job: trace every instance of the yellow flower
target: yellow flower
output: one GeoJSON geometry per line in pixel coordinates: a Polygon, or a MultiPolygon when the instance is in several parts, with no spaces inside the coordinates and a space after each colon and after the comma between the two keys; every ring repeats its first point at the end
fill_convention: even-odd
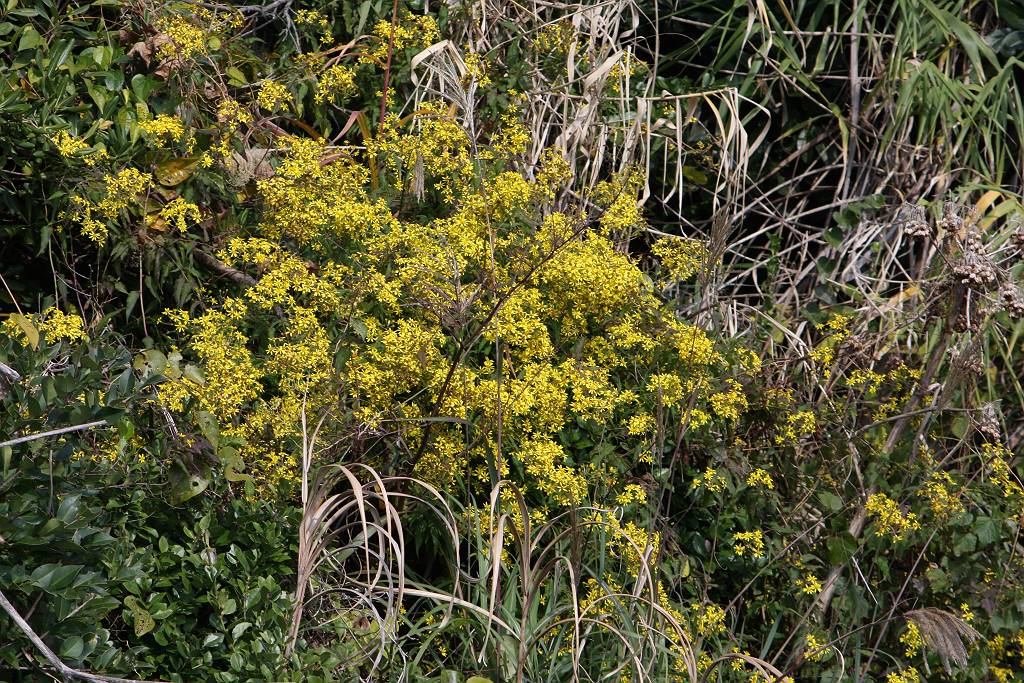
{"type": "Polygon", "coordinates": [[[183,233],[187,232],[189,219],[193,222],[199,222],[201,215],[199,208],[195,205],[179,197],[167,203],[159,212],[159,216],[164,219],[171,225],[183,233]]]}
{"type": "Polygon", "coordinates": [[[698,603],[691,604],[691,611],[696,615],[697,623],[696,627],[698,634],[702,636],[715,635],[725,631],[725,618],[726,614],[724,609],[713,603],[703,606],[698,603]]]}
{"type": "Polygon", "coordinates": [[[813,595],[820,593],[822,586],[818,578],[811,574],[807,574],[795,580],[800,593],[804,594],[813,595]]]}
{"type": "Polygon", "coordinates": [[[656,424],[652,415],[645,413],[636,415],[630,417],[627,422],[627,433],[632,436],[641,436],[646,435],[652,432],[656,424]]]}
{"type": "Polygon", "coordinates": [[[960,499],[958,493],[951,493],[950,489],[956,486],[949,472],[935,471],[917,494],[927,500],[929,508],[934,516],[942,522],[958,515],[964,511],[964,504],[960,499]]]}
{"type": "Polygon", "coordinates": [[[205,55],[207,51],[207,34],[201,29],[182,15],[173,14],[158,18],[155,23],[157,30],[168,40],[157,47],[157,55],[159,59],[189,60],[198,55],[205,55]]]}
{"type": "Polygon", "coordinates": [[[961,617],[964,621],[968,623],[972,623],[974,619],[974,614],[967,602],[961,604],[960,609],[961,613],[961,617]]]}
{"type": "Polygon", "coordinates": [[[326,45],[330,43],[332,39],[329,21],[321,12],[314,10],[299,10],[296,14],[295,23],[302,25],[310,26],[320,30],[321,34],[319,41],[321,44],[326,45]]]}
{"type": "Polygon", "coordinates": [[[718,493],[724,490],[726,482],[724,477],[714,468],[708,467],[702,474],[695,478],[691,485],[691,489],[696,489],[702,486],[712,493],[718,493]]]}
{"type": "Polygon", "coordinates": [[[899,638],[899,642],[905,646],[905,650],[904,655],[908,658],[915,656],[921,649],[924,644],[918,625],[912,621],[908,621],[906,628],[899,638]]]}
{"type": "Polygon", "coordinates": [[[746,480],[747,485],[753,487],[762,486],[767,489],[774,489],[774,483],[769,473],[760,467],[751,471],[746,480]]]}
{"type": "Polygon", "coordinates": [[[68,158],[76,156],[78,152],[89,148],[89,145],[81,139],[68,133],[66,130],[59,130],[51,139],[61,156],[68,158]]]}
{"type": "Polygon", "coordinates": [[[622,492],[617,497],[618,504],[623,505],[634,503],[646,504],[647,500],[647,494],[642,487],[636,484],[630,484],[625,486],[622,492]]]}
{"type": "Polygon", "coordinates": [[[918,673],[915,668],[909,667],[898,672],[888,674],[885,683],[920,683],[920,678],[918,673]]]}
{"type": "Polygon", "coordinates": [[[260,107],[268,111],[275,111],[283,105],[290,103],[292,98],[291,94],[285,86],[273,80],[267,79],[261,85],[257,97],[257,102],[260,107]]]}
{"type": "Polygon", "coordinates": [[[164,114],[160,114],[153,119],[139,123],[139,128],[146,134],[156,139],[160,145],[178,141],[184,136],[185,130],[181,121],[176,117],[164,114]]]}
{"type": "Polygon", "coordinates": [[[775,437],[776,444],[781,446],[784,445],[794,444],[802,437],[812,434],[816,428],[816,417],[814,412],[810,410],[803,410],[795,413],[788,414],[786,418],[786,423],[781,427],[780,431],[775,437]]]}
{"type": "Polygon", "coordinates": [[[721,418],[735,421],[738,420],[741,414],[747,410],[748,403],[739,383],[731,379],[727,381],[731,387],[730,391],[715,393],[709,399],[712,407],[717,415],[721,418]]]}
{"type": "Polygon", "coordinates": [[[662,265],[667,271],[671,279],[681,281],[688,279],[708,265],[710,255],[705,245],[697,240],[670,237],[661,239],[653,244],[651,250],[658,257],[662,265]]]}
{"type": "Polygon", "coordinates": [[[920,525],[915,514],[909,512],[904,515],[896,502],[883,493],[871,494],[867,502],[866,507],[868,515],[875,519],[878,534],[890,536],[893,541],[899,541],[908,533],[918,530],[920,525]]]}
{"type": "Polygon", "coordinates": [[[351,69],[339,64],[330,67],[318,76],[318,81],[314,96],[315,102],[319,104],[325,102],[341,102],[356,94],[355,75],[351,69]]]}
{"type": "Polygon", "coordinates": [[[824,641],[820,640],[812,633],[808,633],[805,637],[804,657],[813,662],[819,662],[827,655],[829,651],[824,641]]]}
{"type": "Polygon", "coordinates": [[[759,558],[764,557],[765,551],[765,546],[762,532],[758,529],[750,532],[740,532],[733,535],[733,547],[735,554],[741,557],[748,556],[752,558],[759,558]]]}

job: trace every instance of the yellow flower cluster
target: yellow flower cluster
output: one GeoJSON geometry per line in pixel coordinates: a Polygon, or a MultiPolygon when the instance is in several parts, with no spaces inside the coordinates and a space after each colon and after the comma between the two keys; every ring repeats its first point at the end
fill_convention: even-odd
{"type": "MultiPolygon", "coordinates": [[[[498,128],[490,140],[490,146],[494,156],[505,157],[512,157],[526,152],[532,140],[532,136],[530,132],[523,124],[520,119],[520,110],[518,105],[513,105],[500,116],[498,128]]],[[[492,154],[488,154],[483,158],[490,158],[492,154]]]]}
{"type": "Polygon", "coordinates": [[[66,158],[70,158],[75,156],[81,151],[88,149],[90,146],[84,140],[72,135],[65,130],[60,130],[50,138],[56,147],[60,155],[66,158]]]}
{"type": "Polygon", "coordinates": [[[693,367],[710,366],[721,362],[721,356],[714,348],[714,344],[705,331],[692,325],[677,322],[673,324],[674,330],[674,342],[683,363],[693,367]]]}
{"type": "Polygon", "coordinates": [[[847,379],[847,385],[852,388],[862,388],[869,394],[874,394],[879,388],[885,377],[881,374],[869,369],[857,369],[851,373],[847,379]]]}
{"type": "Polygon", "coordinates": [[[812,574],[808,573],[800,577],[796,580],[796,586],[801,594],[812,595],[817,595],[822,589],[822,585],[819,579],[812,574]]]}
{"type": "MultiPolygon", "coordinates": [[[[314,92],[314,99],[316,103],[321,104],[325,102],[340,103],[356,94],[355,73],[350,69],[340,64],[336,64],[331,66],[317,76],[317,86],[314,92]]],[[[269,109],[272,107],[264,107],[269,109]]]]}
{"type": "Polygon", "coordinates": [[[364,186],[368,179],[366,169],[352,162],[338,159],[331,163],[322,163],[325,153],[323,143],[305,138],[290,138],[290,148],[272,177],[257,182],[258,189],[265,208],[260,232],[271,238],[287,237],[312,246],[342,237],[351,238],[392,223],[392,215],[383,201],[372,202],[368,197],[364,186]]]}
{"type": "Polygon", "coordinates": [[[740,532],[733,535],[733,549],[737,556],[743,557],[758,558],[764,557],[765,551],[765,547],[763,535],[760,529],[748,532],[740,532]]]}
{"type": "Polygon", "coordinates": [[[779,446],[794,444],[802,437],[812,434],[816,428],[817,420],[814,412],[810,410],[804,410],[788,414],[786,418],[786,422],[780,429],[774,440],[779,446]]]}
{"type": "Polygon", "coordinates": [[[471,143],[468,136],[443,102],[423,104],[415,114],[414,124],[420,130],[416,133],[403,134],[399,132],[399,119],[391,115],[382,122],[377,137],[367,145],[371,154],[383,156],[388,169],[397,176],[402,171],[413,174],[412,180],[421,187],[427,176],[432,177],[438,190],[446,200],[453,202],[467,192],[474,177],[475,162],[471,154],[471,143]]]}
{"type": "Polygon", "coordinates": [[[683,397],[683,388],[682,383],[678,375],[670,374],[655,374],[650,376],[647,386],[648,391],[662,404],[668,406],[676,405],[682,401],[683,397]]]}
{"type": "Polygon", "coordinates": [[[164,114],[159,114],[155,118],[145,121],[139,122],[139,128],[147,135],[157,140],[161,146],[171,142],[178,142],[185,134],[185,129],[183,124],[177,117],[164,114]]]}
{"type": "Polygon", "coordinates": [[[726,482],[724,477],[713,467],[708,467],[702,474],[695,478],[691,485],[692,490],[703,486],[709,491],[713,493],[719,493],[725,489],[726,482]]]}
{"type": "Polygon", "coordinates": [[[179,14],[170,14],[158,18],[155,24],[157,29],[167,40],[161,43],[157,49],[158,59],[188,60],[208,53],[208,36],[204,31],[187,18],[179,14]]]}
{"type": "Polygon", "coordinates": [[[811,352],[810,357],[822,372],[823,376],[827,378],[831,373],[831,366],[835,358],[836,349],[850,334],[849,328],[852,318],[847,315],[837,314],[823,324],[818,326],[828,336],[811,352]]]}
{"type": "Polygon", "coordinates": [[[567,54],[575,45],[578,49],[582,44],[577,37],[577,32],[570,19],[564,19],[553,23],[547,24],[540,29],[532,41],[533,49],[542,54],[552,54],[560,56],[567,54]]]}
{"type": "Polygon", "coordinates": [[[908,621],[905,629],[899,638],[899,642],[905,646],[904,657],[911,658],[918,654],[923,646],[924,641],[919,628],[913,621],[908,621]]]}
{"type": "Polygon", "coordinates": [[[731,387],[729,391],[716,393],[710,396],[710,402],[714,411],[720,418],[734,421],[738,420],[741,414],[747,410],[747,400],[738,382],[730,379],[728,382],[731,387]]]}
{"type": "Polygon", "coordinates": [[[257,104],[263,109],[269,111],[275,111],[285,105],[289,104],[292,100],[291,94],[285,86],[272,79],[266,79],[261,85],[257,95],[257,104]]]}
{"type": "Polygon", "coordinates": [[[177,197],[166,204],[162,207],[159,213],[160,218],[164,219],[168,224],[176,228],[179,232],[183,233],[187,232],[189,222],[199,222],[201,218],[201,213],[198,206],[185,200],[181,197],[177,197]]]}
{"type": "Polygon", "coordinates": [[[774,483],[769,473],[765,470],[761,468],[755,468],[747,477],[746,482],[748,486],[757,487],[762,487],[770,490],[774,488],[774,483]]]}
{"type": "Polygon", "coordinates": [[[935,471],[917,494],[927,500],[929,509],[938,520],[947,520],[958,515],[964,511],[964,505],[958,494],[950,491],[956,489],[956,485],[951,475],[944,471],[935,471]]]}
{"type": "Polygon", "coordinates": [[[477,86],[482,88],[488,86],[491,82],[488,72],[488,65],[484,57],[477,52],[467,51],[463,57],[467,72],[464,78],[464,87],[468,87],[470,84],[475,82],[477,86]]]}
{"type": "Polygon", "coordinates": [[[383,65],[388,58],[389,45],[396,51],[408,48],[423,48],[437,42],[440,38],[440,33],[436,21],[432,16],[426,15],[419,16],[406,13],[393,25],[388,21],[381,20],[376,23],[373,30],[373,34],[378,40],[377,45],[360,60],[364,62],[376,62],[383,65]]]}
{"type": "Polygon", "coordinates": [[[129,167],[112,176],[108,174],[104,176],[105,194],[99,202],[94,203],[85,198],[78,196],[72,197],[74,216],[81,224],[82,233],[98,244],[104,243],[108,234],[107,221],[117,218],[121,212],[129,208],[145,190],[149,188],[152,182],[152,176],[129,167]]]}
{"type": "Polygon", "coordinates": [[[624,53],[620,59],[610,69],[608,75],[608,89],[611,94],[617,95],[622,94],[623,88],[631,77],[647,71],[648,67],[646,63],[629,53],[624,53]]]}
{"type": "Polygon", "coordinates": [[[593,202],[604,210],[598,220],[603,231],[620,238],[631,235],[638,229],[646,225],[637,198],[643,183],[643,178],[639,172],[632,170],[618,173],[611,180],[599,182],[593,189],[593,202]]]}
{"type": "Polygon", "coordinates": [[[320,12],[316,10],[303,9],[296,12],[295,23],[301,25],[312,27],[317,29],[321,32],[320,43],[325,45],[330,43],[332,39],[328,19],[320,12]]]}
{"type": "Polygon", "coordinates": [[[663,267],[667,272],[671,280],[682,281],[689,279],[709,265],[710,255],[705,245],[701,242],[696,240],[680,238],[664,238],[657,241],[652,245],[651,250],[659,259],[663,267]]]}
{"type": "Polygon", "coordinates": [[[535,479],[538,487],[557,505],[564,506],[580,504],[585,498],[587,493],[587,481],[573,469],[563,465],[565,454],[561,446],[549,439],[535,439],[526,443],[519,449],[517,457],[525,464],[527,473],[535,479]]]}
{"type": "Polygon", "coordinates": [[[888,674],[885,683],[920,683],[920,676],[914,667],[909,667],[898,672],[888,674]]]}
{"type": "Polygon", "coordinates": [[[13,315],[7,318],[2,325],[2,329],[9,337],[19,340],[23,346],[27,346],[30,342],[26,328],[31,332],[33,327],[46,341],[52,344],[62,341],[74,342],[85,341],[88,337],[84,329],[84,322],[78,315],[64,313],[56,307],[50,306],[41,313],[30,318],[18,316],[20,320],[13,315]]]}
{"type": "Polygon", "coordinates": [[[696,629],[698,634],[702,636],[711,636],[719,634],[725,631],[725,621],[726,613],[721,607],[713,603],[702,605],[699,603],[693,603],[690,609],[696,620],[696,629]]]}
{"type": "Polygon", "coordinates": [[[84,341],[88,339],[84,329],[84,323],[81,317],[75,314],[66,314],[55,307],[48,307],[42,314],[37,326],[40,333],[51,343],[60,340],[71,342],[84,341]]]}
{"type": "Polygon", "coordinates": [[[829,651],[824,640],[819,638],[812,633],[808,633],[805,637],[804,655],[807,660],[814,662],[818,662],[823,660],[829,651]]]}
{"type": "Polygon", "coordinates": [[[988,463],[992,473],[992,481],[1001,488],[1005,498],[1018,499],[1024,495],[1024,491],[1010,467],[1009,462],[1013,457],[1011,452],[1000,444],[984,443],[982,447],[982,457],[988,463]]]}
{"type": "Polygon", "coordinates": [[[645,504],[648,498],[647,493],[640,485],[634,484],[629,484],[624,487],[622,492],[616,497],[616,502],[621,505],[628,505],[634,503],[645,504]]]}
{"type": "Polygon", "coordinates": [[[909,533],[919,530],[920,525],[915,514],[911,512],[904,514],[896,502],[883,493],[875,493],[870,496],[866,504],[867,514],[874,519],[877,527],[877,532],[882,535],[888,535],[894,541],[900,541],[909,533]]]}

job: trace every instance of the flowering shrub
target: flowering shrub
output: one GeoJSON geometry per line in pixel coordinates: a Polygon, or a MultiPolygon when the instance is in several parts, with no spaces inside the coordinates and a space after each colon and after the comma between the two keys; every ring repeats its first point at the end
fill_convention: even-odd
{"type": "MultiPolygon", "coordinates": [[[[1000,212],[985,223],[953,206],[909,207],[893,225],[906,240],[891,248],[918,273],[906,283],[884,269],[860,279],[889,283],[870,296],[822,277],[811,306],[764,300],[730,289],[722,235],[650,225],[648,168],[606,159],[585,175],[579,150],[537,124],[538,93],[518,92],[502,46],[486,53],[439,41],[463,17],[394,12],[349,17],[285,3],[260,10],[172,2],[121,6],[119,32],[47,44],[27,14],[16,27],[18,53],[45,48],[59,71],[84,74],[80,105],[61,104],[31,123],[48,156],[45,230],[17,235],[26,250],[54,257],[54,294],[7,290],[14,308],[0,326],[4,442],[0,541],[0,586],[65,660],[79,667],[149,677],[232,681],[346,677],[523,680],[838,680],[844,676],[909,683],[940,664],[962,680],[1012,680],[1021,649],[1018,440],[991,403],[1012,373],[984,369],[983,359],[1017,368],[1016,337],[1022,239],[1000,212]],[[89,84],[102,77],[124,92],[109,100],[89,84]]],[[[572,21],[557,21],[519,47],[544,78],[593,41],[572,21]]],[[[588,97],[622,99],[653,66],[630,54],[618,62],[586,56],[588,97]]],[[[2,621],[0,662],[14,670],[30,641],[2,621]]],[[[105,31],[95,19],[54,14],[55,36],[105,31]]],[[[38,57],[23,57],[40,83],[51,77],[38,57]]],[[[26,151],[19,168],[42,173],[26,151]]]]}

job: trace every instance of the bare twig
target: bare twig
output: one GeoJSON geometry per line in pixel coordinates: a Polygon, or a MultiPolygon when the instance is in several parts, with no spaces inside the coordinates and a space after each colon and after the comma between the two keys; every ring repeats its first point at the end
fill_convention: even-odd
{"type": "Polygon", "coordinates": [[[107,420],[100,420],[91,422],[57,429],[24,436],[2,442],[0,442],[0,447],[10,446],[49,437],[93,428],[103,426],[108,424],[107,420]]]}
{"type": "Polygon", "coordinates": [[[50,664],[66,679],[71,678],[98,683],[165,683],[157,681],[144,681],[99,675],[79,670],[66,665],[42,640],[9,601],[0,590],[0,604],[18,627],[41,653],[50,664]]]}

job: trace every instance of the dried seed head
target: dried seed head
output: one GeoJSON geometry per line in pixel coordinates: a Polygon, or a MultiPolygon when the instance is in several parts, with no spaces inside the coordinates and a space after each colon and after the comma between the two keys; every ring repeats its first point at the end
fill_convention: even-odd
{"type": "Polygon", "coordinates": [[[985,307],[974,305],[968,310],[961,310],[958,314],[953,325],[954,330],[958,332],[979,332],[983,321],[988,317],[989,312],[985,307]]]}
{"type": "Polygon", "coordinates": [[[1008,283],[1001,288],[999,293],[1001,301],[1010,318],[1014,320],[1018,320],[1024,318],[1024,293],[1019,286],[1008,283]]]}
{"type": "Polygon", "coordinates": [[[978,431],[984,435],[992,442],[1001,442],[1001,433],[999,417],[999,412],[996,403],[990,402],[982,406],[977,426],[978,431]]]}
{"type": "Polygon", "coordinates": [[[982,359],[977,347],[973,344],[967,346],[952,356],[951,363],[954,368],[965,375],[979,376],[983,371],[982,359]]]}
{"type": "Polygon", "coordinates": [[[946,201],[943,206],[943,212],[938,224],[939,229],[949,234],[957,234],[963,229],[969,218],[972,210],[968,207],[958,202],[950,201],[946,201]]]}
{"type": "Polygon", "coordinates": [[[926,218],[925,207],[912,205],[908,204],[904,204],[899,210],[896,217],[896,224],[907,236],[921,238],[928,237],[932,231],[926,218]]]}
{"type": "Polygon", "coordinates": [[[994,285],[997,280],[997,273],[995,265],[985,252],[982,246],[975,236],[971,236],[966,240],[962,257],[954,266],[954,272],[961,283],[975,289],[986,289],[994,285]]]}
{"type": "Polygon", "coordinates": [[[1024,253],[1024,222],[1019,218],[1015,218],[1011,224],[1015,226],[1010,239],[1019,252],[1024,253]]]}

